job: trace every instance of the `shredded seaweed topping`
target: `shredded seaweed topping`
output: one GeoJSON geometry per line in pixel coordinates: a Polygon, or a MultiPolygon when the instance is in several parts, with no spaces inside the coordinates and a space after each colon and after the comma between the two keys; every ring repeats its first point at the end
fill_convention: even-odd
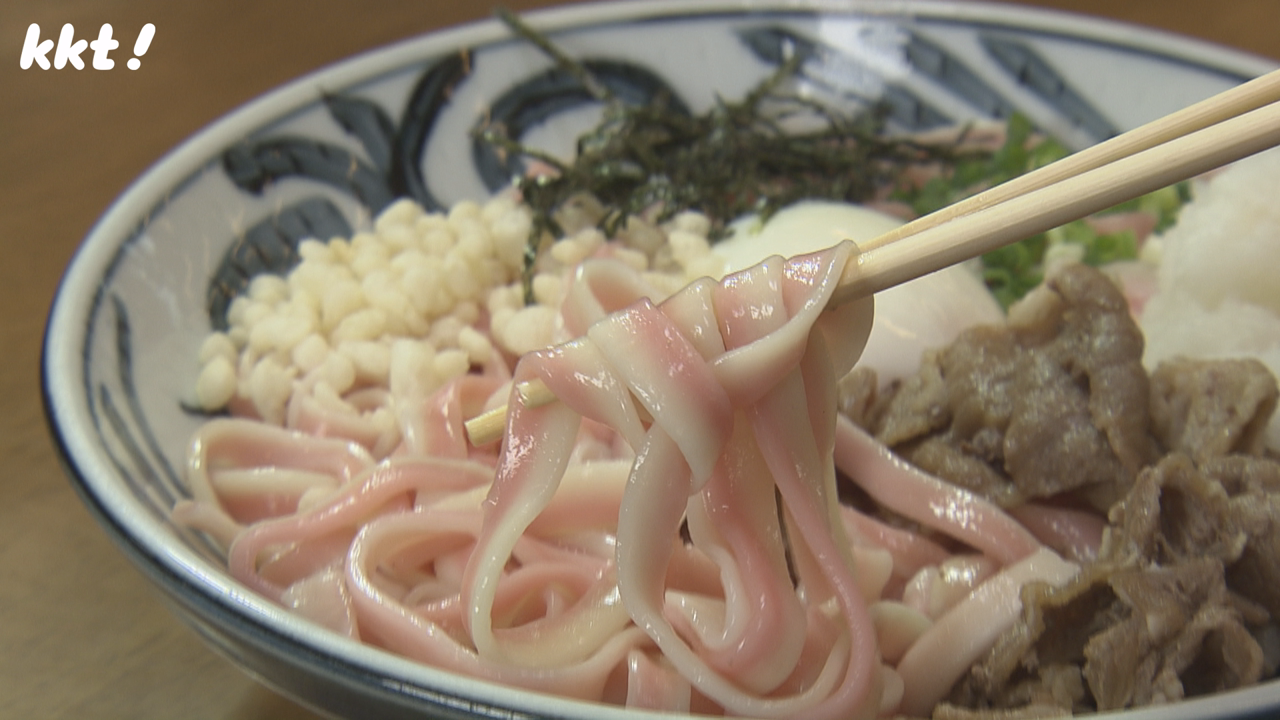
{"type": "Polygon", "coordinates": [[[634,215],[657,224],[684,210],[695,210],[709,217],[711,241],[724,238],[729,222],[753,212],[763,219],[794,201],[813,198],[865,203],[901,180],[905,166],[957,163],[972,154],[976,160],[987,153],[963,148],[959,143],[923,144],[909,138],[885,137],[883,111],[875,106],[856,113],[840,112],[791,92],[792,82],[801,61],[799,55],[784,63],[739,101],[720,100],[705,113],[693,115],[675,109],[669,98],[659,97],[644,105],[623,103],[592,77],[588,68],[559,49],[515,15],[499,9],[498,14],[514,32],[539,47],[604,105],[600,124],[578,139],[576,157],[569,163],[518,143],[500,125],[481,128],[478,136],[503,151],[545,163],[554,172],[522,175],[514,179],[535,220],[526,261],[529,270],[547,237],[563,235],[555,212],[586,193],[604,207],[599,225],[610,237],[634,215]]]}
{"type": "MultiPolygon", "coordinates": [[[[803,57],[794,55],[737,102],[721,99],[704,114],[691,115],[662,93],[644,105],[622,102],[582,64],[511,12],[499,8],[497,14],[515,34],[538,47],[603,105],[601,123],[578,138],[576,156],[569,162],[523,145],[498,123],[479,128],[476,135],[508,157],[522,157],[545,164],[550,172],[520,174],[512,179],[533,212],[534,221],[525,255],[524,275],[526,300],[532,302],[531,279],[541,249],[566,233],[557,213],[576,204],[592,205],[598,226],[612,238],[633,216],[655,224],[690,209],[708,216],[712,242],[725,237],[730,222],[752,212],[764,220],[790,203],[807,198],[861,203],[887,199],[907,204],[921,216],[1069,154],[1059,141],[1036,134],[1029,119],[1018,114],[1009,119],[1004,144],[993,151],[968,142],[966,131],[936,143],[885,134],[885,111],[876,105],[848,113],[801,96],[793,90],[803,57]]],[[[1130,231],[1100,234],[1083,220],[988,253],[982,260],[986,284],[1006,308],[1042,281],[1046,251],[1058,242],[1082,245],[1081,259],[1093,265],[1137,257],[1138,242],[1130,231]]],[[[1186,184],[1155,192],[1107,212],[1143,209],[1157,214],[1159,230],[1171,224],[1188,193],[1186,184]]]]}

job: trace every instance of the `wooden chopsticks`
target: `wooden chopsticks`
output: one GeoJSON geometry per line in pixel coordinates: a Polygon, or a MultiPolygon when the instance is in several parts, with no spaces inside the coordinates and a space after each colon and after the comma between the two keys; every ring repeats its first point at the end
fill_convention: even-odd
{"type": "MultiPolygon", "coordinates": [[[[1280,144],[1280,69],[1236,87],[914,221],[862,244],[844,269],[831,303],[837,304],[878,292],[1208,171],[1280,144]]],[[[500,438],[505,424],[506,406],[485,413],[465,423],[471,444],[482,445],[500,438]]],[[[544,385],[536,381],[516,387],[521,403],[533,407],[556,399],[544,385]]]]}

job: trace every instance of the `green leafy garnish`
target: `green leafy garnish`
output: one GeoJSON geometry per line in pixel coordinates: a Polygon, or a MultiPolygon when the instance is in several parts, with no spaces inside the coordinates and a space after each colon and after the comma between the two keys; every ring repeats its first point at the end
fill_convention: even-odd
{"type": "Polygon", "coordinates": [[[1001,147],[994,152],[984,153],[970,152],[956,158],[954,163],[919,186],[900,185],[895,192],[895,198],[908,203],[917,215],[925,215],[953,204],[982,190],[999,184],[1067,156],[1070,152],[1053,138],[1034,139],[1034,128],[1026,116],[1016,113],[1007,122],[1005,139],[1001,147]]]}
{"type": "MultiPolygon", "coordinates": [[[[1042,282],[1046,253],[1057,246],[1087,264],[1097,266],[1121,260],[1137,259],[1139,251],[1138,239],[1131,229],[1101,234],[1086,220],[1077,220],[986,254],[981,259],[985,283],[1000,303],[1006,308],[1042,282]]],[[[922,215],[933,212],[993,186],[1066,157],[1070,151],[1054,139],[1036,136],[1028,117],[1016,114],[1008,120],[1006,137],[1002,146],[987,158],[969,156],[918,187],[899,187],[895,197],[910,204],[914,211],[922,215]]],[[[1098,216],[1126,212],[1144,212],[1156,217],[1155,231],[1160,232],[1173,225],[1181,208],[1190,198],[1190,184],[1183,182],[1150,193],[1100,212],[1098,216]]]]}

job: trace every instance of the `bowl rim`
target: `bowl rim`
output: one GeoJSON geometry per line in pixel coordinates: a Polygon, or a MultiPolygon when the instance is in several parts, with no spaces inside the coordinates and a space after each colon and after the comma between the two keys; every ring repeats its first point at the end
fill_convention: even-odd
{"type": "MultiPolygon", "coordinates": [[[[83,380],[86,332],[95,311],[100,281],[108,278],[123,249],[138,233],[170,189],[186,182],[228,145],[321,99],[327,90],[347,88],[465,47],[500,42],[510,34],[497,20],[485,19],[428,32],[341,59],[261,94],[209,123],[156,160],[115,198],[79,244],[54,292],[42,343],[40,384],[46,422],[57,452],[74,489],[97,520],[141,571],[165,590],[239,628],[239,636],[305,654],[351,676],[363,675],[371,685],[401,684],[400,689],[384,687],[389,696],[413,695],[446,709],[462,707],[494,716],[533,714],[634,720],[648,713],[522,691],[421,664],[323,630],[257,596],[186,548],[169,548],[164,528],[128,492],[116,492],[109,463],[82,421],[89,415],[83,380]]],[[[639,21],[652,17],[781,12],[786,13],[910,17],[1004,27],[1119,46],[1243,78],[1274,69],[1275,62],[1242,51],[1156,29],[1062,11],[989,2],[953,2],[946,0],[614,0],[540,9],[523,15],[534,26],[550,32],[576,27],[639,21]]],[[[1232,706],[1239,713],[1261,712],[1280,701],[1280,682],[1264,696],[1256,687],[1162,707],[1159,717],[1195,717],[1209,707],[1232,706]]],[[[1139,711],[1122,716],[1130,720],[1145,716],[1139,711]]]]}

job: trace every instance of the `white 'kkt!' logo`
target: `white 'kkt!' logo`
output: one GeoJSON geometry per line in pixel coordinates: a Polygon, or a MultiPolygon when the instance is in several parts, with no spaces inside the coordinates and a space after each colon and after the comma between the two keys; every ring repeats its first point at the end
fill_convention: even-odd
{"type": "MultiPolygon", "coordinates": [[[[39,24],[33,23],[28,27],[20,59],[20,67],[25,70],[36,64],[42,69],[63,69],[69,62],[77,71],[86,67],[80,56],[87,46],[93,50],[92,65],[95,70],[111,70],[116,62],[109,57],[109,53],[119,47],[119,42],[112,37],[113,28],[110,24],[102,24],[97,40],[90,41],[74,39],[74,27],[69,23],[63,25],[56,47],[52,39],[40,40],[39,24]],[[54,58],[52,64],[46,55],[54,48],[54,58]]],[[[155,34],[155,24],[147,23],[142,27],[134,44],[134,57],[127,61],[126,66],[131,70],[137,70],[141,64],[139,57],[146,53],[155,34]]]]}

